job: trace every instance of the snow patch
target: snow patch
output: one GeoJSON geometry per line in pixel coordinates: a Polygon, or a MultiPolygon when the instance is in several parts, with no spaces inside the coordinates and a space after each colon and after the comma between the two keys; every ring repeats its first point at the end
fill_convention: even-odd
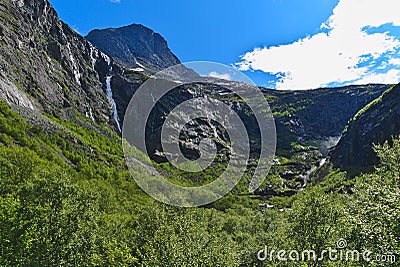
{"type": "Polygon", "coordinates": [[[73,71],[75,78],[76,82],[80,85],[81,85],[80,81],[81,75],[79,71],[79,69],[75,59],[72,53],[70,44],[68,41],[67,46],[68,52],[70,60],[72,64],[73,71]]]}
{"type": "Polygon", "coordinates": [[[142,72],[145,70],[142,68],[134,68],[129,70],[137,72],[142,72]]]}
{"type": "Polygon", "coordinates": [[[95,65],[97,61],[97,60],[99,57],[99,51],[90,43],[89,42],[90,50],[90,54],[92,66],[93,69],[95,69],[95,65]]]}

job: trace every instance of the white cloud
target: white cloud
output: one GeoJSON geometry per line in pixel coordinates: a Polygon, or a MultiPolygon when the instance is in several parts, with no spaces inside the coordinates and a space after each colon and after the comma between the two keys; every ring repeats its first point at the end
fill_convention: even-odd
{"type": "Polygon", "coordinates": [[[366,27],[378,27],[390,23],[396,26],[400,26],[400,17],[398,13],[400,6],[400,1],[394,0],[341,0],[335,8],[331,17],[320,27],[327,30],[299,40],[291,44],[253,49],[242,57],[242,61],[237,64],[240,70],[259,70],[279,76],[276,89],[308,89],[326,86],[331,83],[358,83],[364,81],[383,81],[390,83],[398,83],[400,79],[396,70],[386,74],[374,73],[372,63],[377,68],[378,63],[382,65],[387,64],[387,62],[380,63],[385,55],[396,52],[396,49],[400,49],[400,40],[388,32],[367,33],[366,27]]]}
{"type": "Polygon", "coordinates": [[[110,0],[110,2],[115,3],[120,3],[122,1],[120,0],[110,0]]]}
{"type": "Polygon", "coordinates": [[[208,75],[209,77],[221,79],[227,80],[231,80],[231,76],[227,73],[222,74],[214,71],[212,73],[211,71],[208,75]]]}
{"type": "Polygon", "coordinates": [[[396,66],[400,66],[400,58],[391,58],[388,63],[388,64],[396,66]]]}
{"type": "Polygon", "coordinates": [[[396,69],[391,69],[393,70],[390,70],[386,73],[380,74],[376,73],[372,73],[365,76],[360,80],[354,83],[355,84],[371,84],[375,83],[380,84],[394,84],[399,82],[400,72],[400,70],[396,69]]]}

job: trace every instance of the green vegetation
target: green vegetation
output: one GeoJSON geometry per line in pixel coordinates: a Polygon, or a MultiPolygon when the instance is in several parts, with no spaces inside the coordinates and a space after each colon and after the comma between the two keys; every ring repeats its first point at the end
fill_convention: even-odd
{"type": "Polygon", "coordinates": [[[304,101],[296,104],[292,103],[289,103],[278,106],[273,110],[273,116],[276,117],[289,117],[294,115],[300,111],[306,109],[307,103],[308,105],[310,101],[304,101]]]}
{"type": "Polygon", "coordinates": [[[382,102],[383,97],[391,91],[393,90],[396,85],[394,85],[388,89],[380,95],[380,96],[369,103],[364,107],[356,113],[352,120],[356,120],[369,109],[374,106],[380,102],[382,102]]]}
{"type": "MultiPolygon", "coordinates": [[[[367,249],[375,253],[400,256],[400,194],[400,138],[394,138],[392,147],[387,144],[375,148],[382,163],[373,174],[366,174],[349,181],[345,173],[333,171],[320,183],[308,187],[293,198],[274,198],[277,207],[259,209],[259,200],[233,193],[207,207],[197,208],[179,208],[167,206],[154,201],[138,188],[126,167],[119,138],[106,130],[99,131],[87,129],[79,124],[49,117],[49,126],[31,125],[11,110],[4,102],[0,103],[0,266],[385,266],[389,263],[330,261],[326,257],[323,261],[281,262],[276,258],[262,262],[257,259],[257,253],[266,246],[272,249],[299,250],[313,249],[320,254],[324,249],[335,248],[338,238],[344,238],[347,242],[347,248],[361,251],[367,249]]],[[[141,162],[150,162],[139,151],[135,151],[141,162]]],[[[282,179],[278,176],[272,176],[270,181],[279,184],[282,179]]],[[[139,165],[135,175],[146,175],[139,165]]],[[[293,149],[303,149],[296,144],[292,144],[293,149]]]]}

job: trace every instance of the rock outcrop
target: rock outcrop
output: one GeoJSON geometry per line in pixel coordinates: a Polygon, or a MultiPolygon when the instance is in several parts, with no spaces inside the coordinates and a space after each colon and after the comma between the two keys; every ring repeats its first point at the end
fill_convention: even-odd
{"type": "Polygon", "coordinates": [[[374,170],[374,166],[378,163],[378,159],[373,150],[373,144],[382,144],[386,141],[391,141],[392,137],[400,134],[400,84],[386,91],[379,97],[360,110],[351,120],[348,126],[338,144],[332,151],[330,155],[330,162],[336,167],[346,171],[352,176],[359,174],[361,172],[368,172],[374,170]]]}
{"type": "Polygon", "coordinates": [[[161,35],[142,25],[133,24],[131,25],[119,28],[112,28],[101,30],[94,30],[89,33],[86,38],[104,52],[131,68],[136,68],[137,70],[144,69],[161,70],[181,63],[176,56],[171,52],[166,41],[161,35]]]}

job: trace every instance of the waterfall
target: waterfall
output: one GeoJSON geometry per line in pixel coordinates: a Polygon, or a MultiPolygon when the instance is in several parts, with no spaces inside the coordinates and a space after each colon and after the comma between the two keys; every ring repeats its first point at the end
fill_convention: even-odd
{"type": "Polygon", "coordinates": [[[318,168],[322,166],[326,163],[327,158],[322,158],[319,163],[318,166],[312,166],[305,174],[300,176],[300,178],[302,178],[304,182],[303,186],[298,191],[298,193],[302,191],[307,185],[307,184],[310,180],[310,177],[313,172],[318,168]]]}
{"type": "MultiPolygon", "coordinates": [[[[111,103],[112,104],[112,108],[113,118],[118,128],[119,132],[121,132],[121,126],[120,128],[119,118],[115,101],[114,101],[111,87],[111,83],[112,75],[110,75],[108,76],[106,78],[106,93],[107,97],[111,103]]],[[[112,73],[112,67],[110,70],[110,74],[112,73]]]]}

